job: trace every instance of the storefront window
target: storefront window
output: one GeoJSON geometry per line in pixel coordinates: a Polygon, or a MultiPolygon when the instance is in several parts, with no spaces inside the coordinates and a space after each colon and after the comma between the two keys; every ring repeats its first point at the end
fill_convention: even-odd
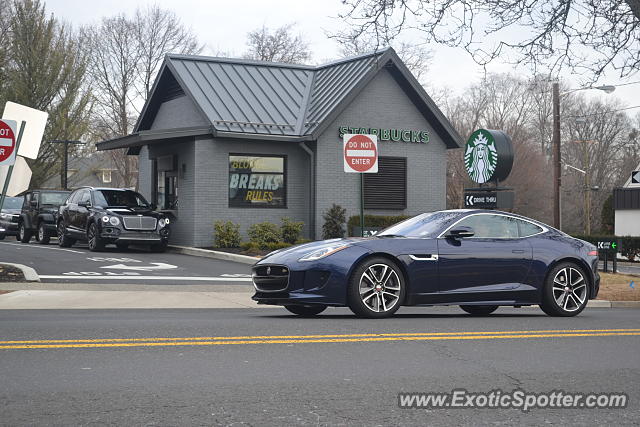
{"type": "Polygon", "coordinates": [[[229,207],[265,207],[282,208],[286,207],[286,187],[285,156],[265,156],[243,155],[229,155],[229,207]]]}

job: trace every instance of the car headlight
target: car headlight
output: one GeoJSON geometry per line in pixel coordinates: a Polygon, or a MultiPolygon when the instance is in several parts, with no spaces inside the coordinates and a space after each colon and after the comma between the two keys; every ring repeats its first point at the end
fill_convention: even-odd
{"type": "Polygon", "coordinates": [[[7,219],[11,216],[8,214],[4,213],[0,213],[0,218],[5,219],[7,219]]]}
{"type": "Polygon", "coordinates": [[[105,216],[102,217],[102,221],[105,223],[108,223],[109,221],[109,217],[105,215],[105,216]]]}
{"type": "Polygon", "coordinates": [[[120,222],[119,218],[115,217],[110,217],[109,219],[109,223],[114,226],[116,226],[120,224],[120,222]]]}
{"type": "Polygon", "coordinates": [[[162,218],[159,220],[159,224],[161,228],[166,226],[169,225],[170,221],[169,218],[162,218]]]}
{"type": "Polygon", "coordinates": [[[348,245],[330,245],[314,251],[305,255],[297,261],[303,262],[308,261],[314,261],[328,256],[342,250],[350,246],[348,245]]]}

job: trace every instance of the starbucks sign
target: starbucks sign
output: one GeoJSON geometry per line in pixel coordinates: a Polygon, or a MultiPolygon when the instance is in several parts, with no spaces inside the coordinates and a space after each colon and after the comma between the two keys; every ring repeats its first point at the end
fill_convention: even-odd
{"type": "Polygon", "coordinates": [[[465,167],[470,178],[477,183],[485,183],[491,181],[500,181],[506,179],[511,170],[513,162],[513,151],[511,139],[507,134],[499,130],[493,130],[479,129],[472,133],[465,146],[464,157],[465,167]]]}

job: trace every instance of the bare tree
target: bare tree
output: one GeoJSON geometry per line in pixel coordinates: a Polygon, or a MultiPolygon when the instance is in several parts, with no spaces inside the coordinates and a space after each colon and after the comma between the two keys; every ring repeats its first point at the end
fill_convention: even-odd
{"type": "Polygon", "coordinates": [[[346,10],[341,16],[351,28],[355,27],[357,34],[374,34],[378,41],[394,40],[404,30],[419,32],[427,41],[465,49],[478,64],[485,65],[498,58],[503,60],[513,54],[512,63],[529,65],[535,70],[542,66],[553,72],[565,68],[584,74],[593,82],[597,80],[607,68],[614,68],[623,77],[637,73],[640,68],[640,0],[513,0],[344,0],[346,10]]]}
{"type": "Polygon", "coordinates": [[[307,41],[303,38],[301,34],[294,34],[293,31],[295,24],[288,24],[273,30],[265,26],[253,31],[249,32],[247,36],[247,41],[248,51],[244,54],[245,58],[263,61],[300,64],[307,62],[311,59],[311,53],[307,41]]]}
{"type": "Polygon", "coordinates": [[[174,12],[162,9],[155,4],[144,9],[137,9],[134,19],[138,46],[140,55],[139,68],[140,77],[137,85],[139,94],[145,99],[149,96],[155,76],[158,72],[165,54],[170,53],[196,54],[201,52],[203,47],[191,30],[184,27],[174,12]]]}
{"type": "MultiPolygon", "coordinates": [[[[193,33],[182,25],[174,13],[154,6],[144,9],[138,9],[132,19],[124,15],[104,18],[98,27],[84,29],[93,57],[90,68],[96,103],[94,118],[93,137],[98,141],[126,135],[131,132],[141,108],[150,93],[153,80],[159,69],[166,53],[198,53],[202,48],[193,33]]],[[[136,157],[126,155],[126,150],[111,150],[110,155],[118,170],[116,181],[120,186],[131,187],[135,186],[137,173],[136,157]]]]}

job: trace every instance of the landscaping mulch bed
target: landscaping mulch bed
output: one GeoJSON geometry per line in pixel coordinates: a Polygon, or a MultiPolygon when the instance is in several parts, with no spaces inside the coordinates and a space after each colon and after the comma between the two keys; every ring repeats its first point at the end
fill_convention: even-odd
{"type": "Polygon", "coordinates": [[[21,270],[15,267],[2,264],[0,264],[0,282],[20,282],[25,281],[24,275],[21,270]]]}
{"type": "Polygon", "coordinates": [[[235,254],[250,256],[263,256],[267,254],[272,251],[266,250],[259,250],[257,249],[245,250],[241,248],[224,248],[210,247],[206,247],[202,249],[204,249],[235,254]]]}
{"type": "Polygon", "coordinates": [[[615,301],[640,301],[640,276],[606,273],[600,272],[601,279],[600,290],[597,299],[615,301]],[[633,280],[634,284],[634,287],[629,286],[633,280]]]}

